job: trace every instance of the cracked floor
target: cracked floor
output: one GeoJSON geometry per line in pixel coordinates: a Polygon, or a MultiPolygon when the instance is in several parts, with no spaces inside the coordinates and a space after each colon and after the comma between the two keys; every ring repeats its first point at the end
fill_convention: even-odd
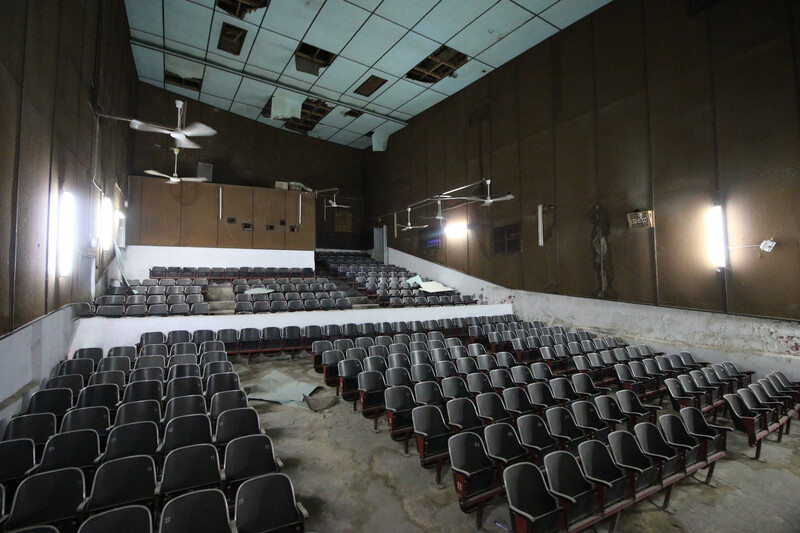
{"type": "MultiPolygon", "coordinates": [[[[353,412],[352,403],[341,401],[319,414],[304,408],[253,401],[265,429],[294,484],[296,494],[310,513],[305,530],[317,533],[390,531],[395,532],[466,532],[475,530],[474,515],[461,513],[458,505],[449,468],[443,469],[443,489],[435,486],[435,470],[422,469],[413,443],[409,444],[410,457],[403,457],[402,443],[390,440],[385,417],[379,424],[379,433],[373,433],[372,422],[353,412]]],[[[743,434],[732,432],[728,439],[728,456],[719,463],[714,474],[715,489],[690,479],[681,481],[673,491],[670,505],[676,514],[667,514],[645,501],[623,511],[617,526],[617,532],[705,531],[716,530],[736,532],[757,530],[761,533],[800,531],[800,508],[797,504],[797,495],[800,490],[800,439],[796,428],[778,444],[772,436],[762,447],[762,462],[743,457],[752,453],[743,434]]],[[[259,359],[250,364],[236,364],[246,390],[271,369],[279,370],[295,378],[322,385],[312,396],[325,403],[334,398],[334,390],[323,386],[321,375],[313,372],[309,354],[302,353],[292,361],[286,356],[259,359]]],[[[498,498],[485,510],[483,530],[503,532],[497,524],[509,525],[506,498],[498,498]]],[[[729,421],[721,419],[720,423],[730,425],[729,421]]],[[[597,531],[607,530],[601,524],[597,531]]]]}

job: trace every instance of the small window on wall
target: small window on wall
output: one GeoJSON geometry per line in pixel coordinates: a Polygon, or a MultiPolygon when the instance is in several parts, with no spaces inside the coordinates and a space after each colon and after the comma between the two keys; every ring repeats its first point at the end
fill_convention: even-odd
{"type": "Polygon", "coordinates": [[[493,247],[493,254],[498,255],[502,254],[517,253],[521,253],[521,228],[519,223],[494,228],[492,237],[493,247]]]}
{"type": "Polygon", "coordinates": [[[352,213],[348,210],[342,209],[335,210],[334,225],[334,231],[337,232],[352,233],[352,213]]]}

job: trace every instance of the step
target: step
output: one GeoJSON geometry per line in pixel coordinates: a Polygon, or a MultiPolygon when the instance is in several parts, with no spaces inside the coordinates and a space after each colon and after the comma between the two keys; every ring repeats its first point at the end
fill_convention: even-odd
{"type": "Polygon", "coordinates": [[[233,301],[234,297],[233,291],[231,285],[221,285],[219,286],[209,286],[208,291],[205,297],[206,301],[211,302],[228,300],[233,301]]]}
{"type": "Polygon", "coordinates": [[[217,313],[221,311],[229,311],[233,312],[235,308],[235,302],[232,300],[226,300],[224,301],[208,301],[210,311],[213,313],[217,313]]]}

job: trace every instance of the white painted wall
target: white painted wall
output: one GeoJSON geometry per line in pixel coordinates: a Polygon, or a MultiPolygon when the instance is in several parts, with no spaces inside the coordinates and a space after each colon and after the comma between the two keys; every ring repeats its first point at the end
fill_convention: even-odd
{"type": "Polygon", "coordinates": [[[216,248],[129,245],[122,253],[121,265],[127,278],[140,279],[147,278],[151,266],[181,266],[234,267],[249,266],[303,268],[314,268],[314,251],[216,248]]]}
{"type": "Polygon", "coordinates": [[[780,369],[796,380],[800,380],[800,324],[792,321],[756,318],[724,314],[574,297],[508,289],[411,255],[389,248],[389,263],[404,267],[455,288],[466,294],[474,294],[480,301],[492,304],[510,303],[518,316],[525,320],[542,320],[550,324],[561,324],[568,328],[584,329],[621,338],[629,343],[646,344],[660,351],[671,352],[689,350],[700,358],[712,362],[730,360],[761,375],[780,369]]]}
{"type": "Polygon", "coordinates": [[[489,316],[510,314],[512,310],[511,305],[495,305],[444,306],[431,308],[359,309],[344,311],[320,311],[268,314],[240,315],[213,315],[205,316],[134,318],[111,319],[99,317],[78,320],[75,337],[70,349],[70,353],[79,348],[97,346],[106,350],[115,346],[136,344],[143,332],[154,331],[187,330],[210,329],[215,331],[228,328],[232,329],[317,325],[374,322],[387,322],[436,319],[443,317],[489,316]]]}
{"type": "Polygon", "coordinates": [[[0,421],[6,420],[12,415],[17,413],[21,406],[40,384],[54,372],[57,365],[68,354],[73,335],[74,320],[73,307],[68,305],[20,328],[0,339],[0,395],[2,402],[0,409],[0,421]]]}

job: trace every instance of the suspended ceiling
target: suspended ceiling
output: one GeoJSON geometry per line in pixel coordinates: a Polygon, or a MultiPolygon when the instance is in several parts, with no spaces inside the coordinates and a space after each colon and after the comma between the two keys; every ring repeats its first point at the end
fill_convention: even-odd
{"type": "Polygon", "coordinates": [[[262,116],[262,110],[277,88],[271,82],[324,99],[334,107],[307,135],[360,149],[372,146],[371,131],[388,135],[402,128],[404,122],[453,94],[576,21],[606,4],[611,0],[275,0],[240,19],[226,13],[211,0],[126,0],[133,55],[140,81],[283,130],[286,122],[262,116]],[[469,60],[452,74],[431,85],[404,77],[408,71],[444,44],[467,55],[469,60]],[[333,62],[316,76],[295,69],[294,53],[301,41],[338,55],[333,62]],[[248,31],[238,56],[217,48],[223,23],[248,31]],[[200,92],[164,82],[164,70],[203,80],[200,92]],[[372,75],[388,80],[367,98],[353,92],[372,75]],[[367,111],[357,117],[344,115],[352,108],[367,111]]]}

